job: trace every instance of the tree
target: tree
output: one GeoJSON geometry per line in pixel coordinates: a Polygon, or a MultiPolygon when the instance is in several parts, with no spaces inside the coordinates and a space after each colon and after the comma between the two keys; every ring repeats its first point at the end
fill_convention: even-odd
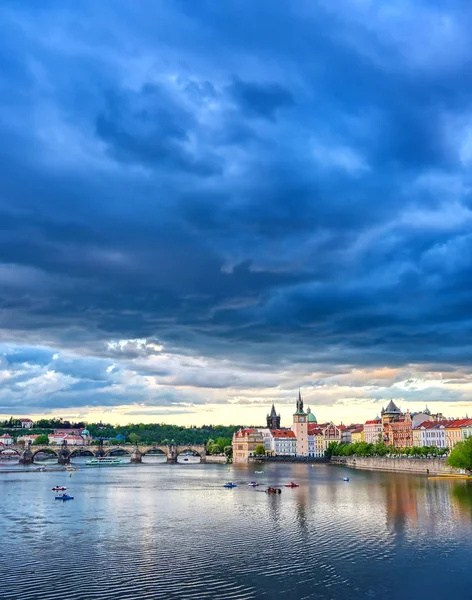
{"type": "Polygon", "coordinates": [[[264,456],[266,453],[265,449],[263,444],[258,444],[255,449],[254,454],[256,456],[264,456]]]}
{"type": "Polygon", "coordinates": [[[233,454],[233,449],[232,445],[231,445],[224,447],[224,453],[228,458],[232,458],[233,454]]]}
{"type": "Polygon", "coordinates": [[[49,443],[49,438],[47,434],[41,434],[34,440],[33,445],[48,445],[49,443]]]}
{"type": "Polygon", "coordinates": [[[453,467],[466,470],[472,473],[472,436],[463,441],[456,444],[452,450],[447,460],[447,464],[453,467]]]}
{"type": "Polygon", "coordinates": [[[128,437],[129,442],[133,444],[137,444],[140,440],[140,436],[133,432],[134,433],[130,433],[128,437]]]}

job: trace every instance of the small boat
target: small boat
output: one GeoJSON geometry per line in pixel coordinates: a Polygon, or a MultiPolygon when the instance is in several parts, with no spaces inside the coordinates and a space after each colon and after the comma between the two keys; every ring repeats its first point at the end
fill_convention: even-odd
{"type": "Polygon", "coordinates": [[[62,486],[57,486],[52,488],[52,491],[66,491],[67,489],[66,487],[62,486]]]}
{"type": "Polygon", "coordinates": [[[88,460],[86,460],[85,463],[86,466],[99,466],[97,467],[106,466],[118,466],[123,464],[123,460],[119,458],[107,457],[99,457],[88,460]]]}
{"type": "Polygon", "coordinates": [[[57,500],[71,500],[75,498],[67,494],[61,494],[63,495],[55,496],[56,501],[57,500]]]}
{"type": "Polygon", "coordinates": [[[349,478],[348,477],[344,477],[346,478],[343,478],[344,483],[345,482],[349,482],[349,478]]]}
{"type": "Polygon", "coordinates": [[[233,488],[237,487],[237,484],[236,484],[232,482],[228,482],[226,483],[225,483],[223,487],[226,488],[233,488]]]}
{"type": "Polygon", "coordinates": [[[299,487],[299,484],[293,483],[295,482],[291,482],[285,485],[285,487],[291,488],[295,488],[299,487]]]}
{"type": "Polygon", "coordinates": [[[254,481],[252,481],[248,483],[248,486],[252,487],[256,487],[260,485],[260,484],[254,481]]]}
{"type": "Polygon", "coordinates": [[[266,489],[265,492],[269,494],[279,494],[281,493],[281,489],[279,488],[270,487],[266,489]]]}
{"type": "Polygon", "coordinates": [[[265,472],[263,471],[255,471],[255,474],[262,474],[265,472]]]}
{"type": "Polygon", "coordinates": [[[41,466],[35,469],[37,470],[35,471],[40,472],[44,472],[46,471],[46,467],[45,466],[41,466]]]}

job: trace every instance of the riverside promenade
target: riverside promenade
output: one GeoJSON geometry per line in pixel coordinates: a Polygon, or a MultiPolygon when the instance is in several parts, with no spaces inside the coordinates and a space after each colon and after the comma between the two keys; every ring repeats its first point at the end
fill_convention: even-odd
{"type": "Polygon", "coordinates": [[[459,470],[447,465],[445,458],[398,457],[369,457],[347,456],[337,456],[331,458],[330,464],[335,465],[340,465],[358,469],[411,473],[417,473],[429,475],[446,474],[458,474],[459,470]]]}

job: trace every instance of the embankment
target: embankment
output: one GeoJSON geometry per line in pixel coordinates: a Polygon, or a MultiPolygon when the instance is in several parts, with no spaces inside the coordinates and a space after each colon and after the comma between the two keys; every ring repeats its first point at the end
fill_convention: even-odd
{"type": "Polygon", "coordinates": [[[361,469],[400,472],[419,473],[432,475],[441,474],[459,474],[458,470],[447,465],[445,459],[429,458],[413,458],[407,457],[403,458],[383,457],[353,457],[332,457],[330,463],[334,465],[341,465],[353,468],[361,469]]]}

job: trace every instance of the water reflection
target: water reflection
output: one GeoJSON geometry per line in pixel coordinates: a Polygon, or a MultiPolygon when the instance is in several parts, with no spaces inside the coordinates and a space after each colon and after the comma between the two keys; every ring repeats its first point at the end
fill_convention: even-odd
{"type": "MultiPolygon", "coordinates": [[[[9,544],[9,552],[2,557],[2,600],[37,600],[38,589],[42,590],[41,600],[53,600],[58,590],[70,600],[82,600],[84,588],[88,597],[150,599],[275,598],[312,598],[318,600],[344,600],[349,597],[391,600],[449,595],[467,598],[472,534],[472,486],[466,482],[428,481],[426,477],[352,471],[325,466],[267,464],[259,475],[253,465],[228,469],[226,465],[174,465],[145,463],[118,468],[91,469],[84,467],[72,474],[59,470],[40,473],[25,469],[16,473],[0,473],[0,528],[9,544]],[[64,484],[76,499],[71,503],[55,503],[51,486],[64,484]],[[282,488],[281,495],[267,495],[263,491],[268,484],[282,488]],[[238,482],[238,487],[230,491],[221,487],[228,478],[238,482]],[[67,553],[61,544],[51,544],[51,539],[67,539],[67,553]],[[283,485],[294,480],[301,486],[291,490],[283,485]],[[261,482],[259,489],[246,486],[252,479],[261,482]],[[435,575],[425,579],[417,576],[425,571],[435,575]],[[350,483],[342,482],[345,475],[350,475],[350,483]],[[54,580],[57,590],[47,584],[54,580]]],[[[165,457],[151,456],[147,459],[159,461],[165,457]]]]}

